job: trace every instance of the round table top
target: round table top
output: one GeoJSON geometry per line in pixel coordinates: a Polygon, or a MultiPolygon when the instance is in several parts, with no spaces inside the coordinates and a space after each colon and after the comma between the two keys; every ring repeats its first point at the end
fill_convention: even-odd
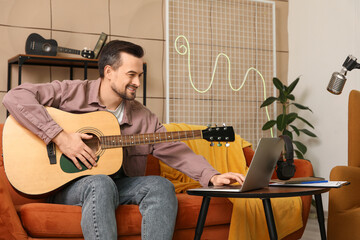
{"type": "Polygon", "coordinates": [[[198,190],[194,191],[192,189],[186,190],[189,195],[203,196],[214,197],[240,198],[267,198],[290,197],[296,196],[315,195],[324,193],[330,190],[330,188],[324,188],[302,187],[275,187],[271,186],[265,188],[244,192],[224,191],[226,190],[216,191],[210,191],[206,188],[202,188],[198,190]]]}

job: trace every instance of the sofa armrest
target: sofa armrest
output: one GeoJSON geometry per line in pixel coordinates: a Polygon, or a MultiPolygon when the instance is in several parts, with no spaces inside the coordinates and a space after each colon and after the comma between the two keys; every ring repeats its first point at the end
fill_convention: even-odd
{"type": "MultiPolygon", "coordinates": [[[[313,172],[313,168],[311,162],[307,160],[301,159],[294,159],[294,164],[296,169],[295,173],[293,177],[295,178],[302,177],[310,177],[314,175],[313,172]]],[[[276,171],[275,170],[272,176],[272,179],[278,179],[276,171]]]]}
{"type": "Polygon", "coordinates": [[[296,171],[294,175],[295,179],[297,177],[309,177],[314,176],[313,167],[310,161],[302,159],[294,159],[294,164],[296,168],[296,171]]]}
{"type": "Polygon", "coordinates": [[[329,204],[333,209],[333,210],[338,212],[341,211],[346,211],[346,210],[359,208],[360,199],[360,195],[356,193],[358,193],[360,189],[360,167],[344,166],[335,166],[331,171],[330,176],[330,180],[335,181],[349,181],[350,185],[346,186],[336,189],[331,189],[329,199],[329,204]]]}
{"type": "Polygon", "coordinates": [[[254,151],[251,147],[245,147],[244,149],[243,147],[243,151],[245,156],[247,166],[250,166],[250,164],[253,158],[255,152],[254,151]]]}
{"type": "Polygon", "coordinates": [[[23,228],[18,215],[17,214],[9,192],[3,180],[0,175],[0,197],[1,201],[0,208],[0,236],[4,238],[1,239],[18,240],[27,240],[27,234],[23,228]]]}
{"type": "MultiPolygon", "coordinates": [[[[307,160],[301,159],[294,159],[294,164],[296,168],[296,173],[295,171],[294,177],[308,177],[313,176],[313,168],[311,162],[307,160]]],[[[254,151],[251,147],[247,147],[243,149],[246,160],[247,166],[250,166],[250,164],[254,155],[254,151]]],[[[272,179],[274,179],[278,178],[275,170],[272,176],[272,179]]]]}

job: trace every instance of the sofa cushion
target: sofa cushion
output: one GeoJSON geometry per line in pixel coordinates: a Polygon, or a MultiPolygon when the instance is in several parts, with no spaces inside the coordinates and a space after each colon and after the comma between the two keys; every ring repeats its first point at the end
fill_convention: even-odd
{"type": "MultiPolygon", "coordinates": [[[[56,204],[38,203],[29,203],[21,206],[19,209],[22,222],[25,229],[31,237],[76,237],[83,238],[80,222],[81,222],[81,207],[77,206],[56,204]]],[[[118,235],[133,235],[140,234],[141,230],[141,215],[137,205],[122,205],[117,208],[116,215],[118,226],[118,235]]]]}
{"type": "Polygon", "coordinates": [[[23,205],[19,207],[22,222],[24,228],[31,237],[82,237],[82,233],[80,224],[81,218],[81,207],[77,206],[63,205],[58,204],[36,203],[31,203],[23,205]]]}
{"type": "MultiPolygon", "coordinates": [[[[81,207],[77,206],[55,204],[39,203],[31,203],[20,206],[19,209],[22,222],[25,229],[31,237],[82,237],[82,233],[80,224],[81,218],[81,207]]],[[[179,205],[176,229],[182,229],[195,228],[197,223],[198,214],[201,206],[202,198],[197,196],[191,196],[183,193],[177,195],[179,205]]],[[[123,236],[130,235],[136,235],[141,233],[141,215],[137,205],[120,205],[116,211],[116,215],[118,226],[118,234],[123,236]]],[[[209,226],[225,224],[229,224],[232,210],[232,205],[228,199],[222,198],[213,198],[211,200],[206,221],[204,226],[209,226]]]]}

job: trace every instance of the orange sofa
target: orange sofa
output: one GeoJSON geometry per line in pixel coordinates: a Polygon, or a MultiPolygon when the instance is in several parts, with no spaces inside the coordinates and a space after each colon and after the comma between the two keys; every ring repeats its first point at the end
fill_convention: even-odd
{"type": "MultiPolygon", "coordinates": [[[[0,240],[45,239],[69,239],[76,240],[83,239],[80,225],[81,213],[81,207],[46,203],[44,198],[37,198],[26,196],[18,192],[11,186],[6,177],[4,170],[2,155],[2,147],[0,150],[0,240]]],[[[213,198],[210,203],[202,237],[202,239],[216,240],[227,239],[232,210],[232,204],[227,198],[213,198]]],[[[202,201],[201,197],[187,195],[186,193],[181,193],[177,195],[179,205],[176,226],[173,239],[183,240],[193,239],[198,215],[202,201]]],[[[137,205],[123,205],[118,207],[116,213],[118,225],[118,239],[141,239],[141,216],[137,205]]],[[[303,208],[303,219],[304,227],[289,235],[284,239],[300,239],[305,228],[309,212],[311,201],[311,196],[302,196],[303,208]]],[[[299,177],[312,176],[313,172],[311,163],[305,160],[295,160],[295,164],[297,168],[295,177],[299,177]]],[[[148,156],[147,175],[159,175],[160,171],[159,160],[150,155],[148,156]]],[[[243,149],[247,160],[247,164],[249,164],[254,153],[251,148],[243,149]]],[[[3,126],[1,123],[0,132],[2,133],[3,126]]],[[[275,173],[273,177],[277,177],[275,173]]]]}

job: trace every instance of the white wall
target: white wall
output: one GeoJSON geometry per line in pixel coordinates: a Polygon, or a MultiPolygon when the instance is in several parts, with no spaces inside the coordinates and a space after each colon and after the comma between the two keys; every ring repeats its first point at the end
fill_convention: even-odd
{"type": "MultiPolygon", "coordinates": [[[[360,90],[360,70],[355,69],[347,74],[348,79],[341,95],[332,95],[326,90],[331,74],[335,71],[340,71],[342,64],[348,55],[351,54],[360,59],[360,0],[289,0],[289,16],[288,20],[289,42],[289,65],[288,82],[293,81],[297,76],[301,76],[300,81],[294,92],[298,102],[308,106],[313,110],[313,114],[309,113],[300,113],[314,125],[318,139],[302,138],[308,147],[308,152],[305,156],[312,162],[316,176],[328,178],[331,170],[334,166],[347,164],[347,132],[348,96],[351,89],[360,90]]],[[[323,195],[324,210],[328,210],[328,195],[323,195]]]]}

